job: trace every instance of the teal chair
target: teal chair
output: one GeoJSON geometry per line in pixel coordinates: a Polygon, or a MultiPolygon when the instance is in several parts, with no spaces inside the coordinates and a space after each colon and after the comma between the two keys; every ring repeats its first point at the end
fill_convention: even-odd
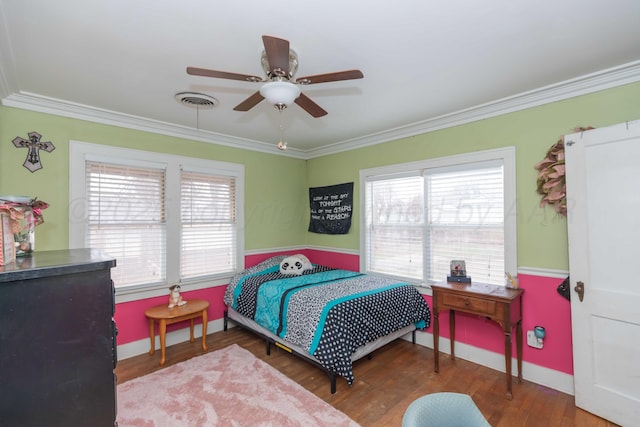
{"type": "Polygon", "coordinates": [[[410,404],[403,417],[402,423],[402,427],[491,427],[470,396],[465,394],[448,392],[443,392],[426,395],[417,399],[410,404]]]}

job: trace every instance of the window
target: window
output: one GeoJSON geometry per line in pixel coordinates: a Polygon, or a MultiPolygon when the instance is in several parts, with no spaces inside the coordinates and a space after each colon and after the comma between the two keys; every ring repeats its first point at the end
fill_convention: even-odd
{"type": "Polygon", "coordinates": [[[215,175],[199,172],[181,171],[181,278],[188,278],[231,271],[235,268],[236,215],[235,202],[235,181],[233,177],[215,175]]]}
{"type": "Polygon", "coordinates": [[[427,220],[425,247],[429,248],[428,267],[426,277],[428,281],[438,281],[446,277],[450,271],[450,261],[460,259],[465,260],[468,275],[477,280],[486,283],[504,284],[505,265],[503,168],[501,164],[488,164],[483,162],[465,164],[460,170],[445,171],[425,171],[425,187],[427,220]]]}
{"type": "Polygon", "coordinates": [[[242,202],[243,166],[234,164],[156,153],[102,146],[72,141],[70,148],[70,247],[88,247],[100,249],[116,258],[116,266],[111,272],[118,294],[150,289],[162,289],[164,293],[168,284],[180,283],[200,287],[211,286],[213,281],[223,281],[243,267],[242,202]]]}
{"type": "Polygon", "coordinates": [[[504,285],[504,271],[516,272],[517,265],[515,216],[511,209],[515,204],[515,152],[513,148],[502,149],[361,171],[360,177],[363,208],[362,225],[363,271],[383,274],[425,284],[446,280],[451,260],[465,259],[468,274],[474,281],[504,285]]]}
{"type": "Polygon", "coordinates": [[[112,277],[116,285],[123,286],[165,281],[165,270],[166,248],[165,186],[165,168],[127,166],[109,163],[85,161],[85,179],[88,211],[87,222],[86,247],[99,248],[116,258],[117,267],[112,270],[112,277]]]}
{"type": "Polygon", "coordinates": [[[366,184],[365,198],[367,202],[365,216],[367,225],[364,229],[366,235],[367,271],[385,274],[399,275],[420,281],[423,276],[423,236],[424,222],[423,181],[421,176],[380,177],[373,177],[366,184]]]}

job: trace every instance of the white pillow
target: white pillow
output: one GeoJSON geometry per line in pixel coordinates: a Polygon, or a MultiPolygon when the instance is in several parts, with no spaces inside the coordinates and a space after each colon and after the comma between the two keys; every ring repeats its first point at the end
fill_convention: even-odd
{"type": "Polygon", "coordinates": [[[285,258],[281,261],[280,266],[280,273],[286,275],[301,275],[305,271],[313,268],[311,263],[306,256],[301,254],[297,254],[285,258]]]}

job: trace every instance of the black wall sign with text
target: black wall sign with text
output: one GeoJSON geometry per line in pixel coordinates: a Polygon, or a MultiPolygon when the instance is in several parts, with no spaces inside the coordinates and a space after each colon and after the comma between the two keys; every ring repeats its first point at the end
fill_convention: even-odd
{"type": "Polygon", "coordinates": [[[310,212],[311,217],[308,231],[321,234],[347,234],[350,228],[352,215],[353,203],[353,182],[323,187],[309,188],[310,212]]]}

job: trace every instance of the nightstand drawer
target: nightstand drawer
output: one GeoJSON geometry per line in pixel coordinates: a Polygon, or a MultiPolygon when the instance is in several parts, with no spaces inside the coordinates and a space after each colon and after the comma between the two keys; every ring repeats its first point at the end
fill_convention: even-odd
{"type": "Polygon", "coordinates": [[[478,298],[470,297],[462,295],[453,295],[444,293],[442,296],[443,305],[449,308],[466,311],[489,316],[496,314],[496,302],[494,301],[478,298]]]}

